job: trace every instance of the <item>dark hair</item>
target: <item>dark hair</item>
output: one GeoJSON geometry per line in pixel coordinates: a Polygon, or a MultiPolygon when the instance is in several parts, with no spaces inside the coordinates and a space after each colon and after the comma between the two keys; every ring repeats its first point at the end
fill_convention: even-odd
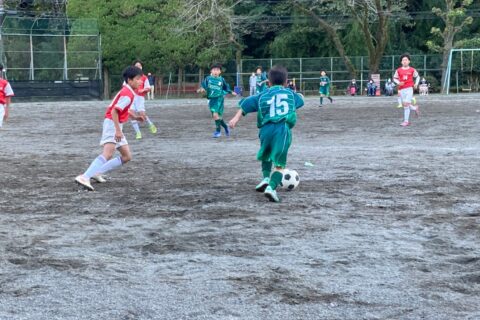
{"type": "Polygon", "coordinates": [[[282,66],[275,66],[270,69],[268,76],[269,82],[273,85],[283,85],[285,84],[288,77],[288,72],[286,68],[282,66]]]}
{"type": "Polygon", "coordinates": [[[407,53],[405,53],[401,55],[400,58],[400,62],[404,59],[402,58],[406,58],[405,57],[409,59],[407,60],[411,60],[410,55],[407,53]]]}
{"type": "Polygon", "coordinates": [[[4,65],[0,64],[0,71],[2,71],[4,67],[2,66],[4,65]]]}
{"type": "Polygon", "coordinates": [[[221,70],[222,69],[222,65],[219,63],[215,63],[210,66],[210,71],[215,68],[217,68],[221,70]]]}
{"type": "Polygon", "coordinates": [[[264,69],[260,66],[257,66],[255,70],[256,72],[259,68],[262,72],[263,70],[264,69]]]}
{"type": "Polygon", "coordinates": [[[134,60],[132,64],[132,66],[135,66],[135,64],[140,63],[142,66],[143,68],[143,62],[141,60],[137,59],[138,60],[134,60]]]}
{"type": "Polygon", "coordinates": [[[134,66],[128,66],[128,67],[124,69],[123,74],[122,73],[125,82],[128,83],[128,80],[134,79],[136,76],[140,76],[143,75],[143,71],[139,68],[134,66]]]}

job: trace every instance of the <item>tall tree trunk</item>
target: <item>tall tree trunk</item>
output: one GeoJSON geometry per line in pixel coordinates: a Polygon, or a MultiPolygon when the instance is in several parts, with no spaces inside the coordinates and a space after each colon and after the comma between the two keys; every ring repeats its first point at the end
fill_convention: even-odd
{"type": "Polygon", "coordinates": [[[106,99],[110,99],[110,89],[111,91],[110,84],[110,78],[108,69],[104,67],[103,70],[103,99],[108,100],[106,99]]]}
{"type": "Polygon", "coordinates": [[[294,5],[296,8],[312,17],[320,26],[323,30],[327,32],[327,34],[333,42],[335,47],[337,50],[352,78],[357,78],[357,71],[350,59],[346,54],[345,49],[337,32],[335,28],[330,25],[327,21],[322,18],[306,8],[305,6],[295,2],[294,5]]]}

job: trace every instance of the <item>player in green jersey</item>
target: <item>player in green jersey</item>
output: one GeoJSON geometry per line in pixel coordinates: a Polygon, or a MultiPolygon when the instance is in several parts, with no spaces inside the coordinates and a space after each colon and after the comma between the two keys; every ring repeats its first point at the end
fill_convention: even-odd
{"type": "Polygon", "coordinates": [[[236,93],[231,90],[229,85],[226,82],[224,78],[220,76],[221,72],[221,65],[217,64],[213,64],[211,68],[211,74],[204,79],[201,84],[202,88],[198,91],[202,92],[206,92],[207,99],[209,99],[209,107],[213,118],[215,122],[215,131],[213,135],[214,138],[219,138],[221,135],[221,127],[223,127],[225,131],[225,135],[227,136],[231,135],[229,129],[223,119],[224,103],[224,95],[229,94],[236,96],[236,93]]]}
{"type": "Polygon", "coordinates": [[[274,66],[269,73],[269,80],[271,87],[260,94],[243,99],[239,103],[240,109],[229,123],[230,128],[234,128],[243,115],[254,112],[257,112],[257,127],[259,128],[260,148],[257,154],[257,159],[262,162],[262,169],[263,179],[256,187],[256,191],[263,192],[270,201],[278,202],[280,201],[276,191],[277,186],[281,183],[283,175],[282,171],[286,167],[288,150],[291,144],[292,138],[291,130],[294,126],[297,118],[296,114],[296,110],[304,105],[304,100],[302,95],[286,88],[288,75],[287,69],[281,66],[274,66]],[[274,169],[272,174],[272,165],[273,163],[274,169]]]}
{"type": "Polygon", "coordinates": [[[326,76],[326,72],[322,70],[321,72],[320,83],[319,91],[320,95],[320,105],[318,106],[322,107],[323,105],[323,98],[326,97],[330,100],[331,103],[333,103],[333,99],[330,96],[330,82],[331,82],[328,76],[326,76]]]}
{"type": "Polygon", "coordinates": [[[256,94],[258,94],[266,90],[267,88],[267,84],[268,80],[266,76],[265,72],[263,72],[262,67],[258,66],[256,70],[256,94]]]}

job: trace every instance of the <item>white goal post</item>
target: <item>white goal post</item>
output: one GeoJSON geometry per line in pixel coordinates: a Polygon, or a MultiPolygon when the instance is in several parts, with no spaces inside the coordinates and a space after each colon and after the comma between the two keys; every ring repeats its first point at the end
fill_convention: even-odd
{"type": "MultiPolygon", "coordinates": [[[[457,72],[457,76],[456,79],[457,83],[456,87],[458,92],[460,85],[458,81],[458,72],[469,72],[471,73],[480,68],[480,48],[469,48],[465,49],[452,49],[450,50],[448,62],[446,70],[446,75],[444,81],[442,84],[443,91],[448,95],[450,93],[451,79],[452,69],[457,72]],[[453,59],[455,54],[455,60],[453,59]]],[[[462,89],[462,91],[466,90],[470,89],[462,89]]]]}

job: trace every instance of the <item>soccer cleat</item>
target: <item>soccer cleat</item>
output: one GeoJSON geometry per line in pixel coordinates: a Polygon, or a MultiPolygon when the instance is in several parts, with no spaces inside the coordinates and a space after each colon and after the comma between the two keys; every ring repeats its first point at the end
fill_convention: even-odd
{"type": "Polygon", "coordinates": [[[135,138],[138,140],[142,139],[142,135],[141,132],[137,132],[135,138]]]}
{"type": "Polygon", "coordinates": [[[414,97],[412,97],[412,104],[415,105],[416,105],[416,98],[414,97]]]}
{"type": "Polygon", "coordinates": [[[264,195],[272,202],[280,202],[280,200],[278,196],[277,197],[277,192],[270,187],[271,186],[267,186],[264,192],[264,195]]]}
{"type": "Polygon", "coordinates": [[[401,103],[397,105],[396,108],[402,108],[403,106],[401,103]]]}
{"type": "Polygon", "coordinates": [[[410,122],[406,121],[402,122],[400,125],[403,127],[409,126],[410,124],[410,122]]]}
{"type": "Polygon", "coordinates": [[[97,174],[95,175],[90,179],[92,179],[98,183],[106,183],[107,181],[101,174],[97,174]]]}
{"type": "Polygon", "coordinates": [[[269,185],[270,179],[271,178],[266,177],[256,186],[255,190],[258,192],[264,192],[268,185],[269,185]]]}
{"type": "Polygon", "coordinates": [[[230,128],[229,130],[228,126],[224,128],[225,132],[225,136],[228,137],[230,136],[230,128]]]}
{"type": "Polygon", "coordinates": [[[82,186],[86,189],[90,191],[94,191],[94,189],[91,185],[89,179],[88,179],[82,175],[80,175],[76,177],[75,180],[76,183],[82,186]]]}
{"type": "Polygon", "coordinates": [[[221,132],[219,131],[215,131],[213,135],[213,138],[219,138],[221,136],[221,132]]]}
{"type": "Polygon", "coordinates": [[[323,105],[321,104],[317,107],[323,107],[323,105]]]}
{"type": "Polygon", "coordinates": [[[157,132],[157,128],[153,123],[151,124],[150,124],[148,128],[149,128],[149,129],[152,134],[156,134],[157,132]]]}

